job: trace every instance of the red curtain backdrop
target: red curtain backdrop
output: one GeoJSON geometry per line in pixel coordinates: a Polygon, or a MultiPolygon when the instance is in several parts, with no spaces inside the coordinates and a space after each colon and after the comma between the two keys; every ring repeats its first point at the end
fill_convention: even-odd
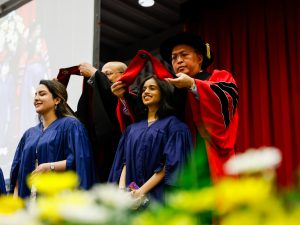
{"type": "MultiPolygon", "coordinates": [[[[278,181],[280,185],[285,186],[296,184],[297,180],[296,172],[299,167],[300,161],[300,58],[300,0],[252,0],[250,1],[227,1],[227,4],[217,8],[203,9],[197,2],[198,15],[189,15],[185,21],[185,30],[199,34],[210,44],[215,56],[215,60],[211,68],[224,69],[231,71],[235,78],[239,87],[239,111],[240,121],[236,148],[238,152],[242,152],[249,148],[264,146],[277,146],[282,152],[283,160],[278,170],[278,181]]],[[[187,10],[184,14],[190,14],[187,10]]]]}

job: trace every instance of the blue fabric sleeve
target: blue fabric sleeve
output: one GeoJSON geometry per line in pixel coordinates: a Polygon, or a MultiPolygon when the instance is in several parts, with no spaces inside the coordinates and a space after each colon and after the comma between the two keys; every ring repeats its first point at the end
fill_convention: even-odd
{"type": "Polygon", "coordinates": [[[18,177],[20,164],[21,160],[22,152],[25,141],[26,132],[22,137],[17,147],[12,164],[10,174],[10,183],[9,192],[12,193],[14,192],[14,188],[15,188],[18,177]]]}
{"type": "Polygon", "coordinates": [[[165,163],[165,168],[166,172],[165,179],[165,184],[174,186],[175,184],[176,178],[180,169],[181,169],[186,162],[188,158],[191,153],[192,147],[192,138],[191,134],[189,130],[184,124],[180,123],[181,124],[176,124],[176,127],[171,127],[171,133],[167,142],[164,149],[165,163]]]}
{"type": "Polygon", "coordinates": [[[66,170],[75,170],[79,177],[80,181],[80,187],[84,189],[89,189],[93,185],[95,181],[95,177],[94,168],[92,157],[91,145],[89,140],[85,129],[81,123],[77,120],[73,120],[70,124],[67,130],[68,134],[67,142],[66,157],[66,170]]]}
{"type": "Polygon", "coordinates": [[[0,167],[0,196],[2,194],[6,194],[7,193],[6,190],[5,182],[2,170],[0,167]]]}
{"type": "Polygon", "coordinates": [[[119,182],[122,171],[124,164],[126,164],[125,150],[124,149],[125,143],[127,139],[127,137],[128,131],[130,127],[125,130],[120,139],[116,153],[113,163],[108,180],[108,182],[118,184],[119,182]]]}

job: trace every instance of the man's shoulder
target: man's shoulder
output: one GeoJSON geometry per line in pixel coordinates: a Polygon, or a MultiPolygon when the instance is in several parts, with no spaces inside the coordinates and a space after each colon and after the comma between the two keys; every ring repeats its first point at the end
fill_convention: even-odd
{"type": "Polygon", "coordinates": [[[234,77],[233,77],[232,73],[228,72],[230,71],[224,70],[214,70],[213,69],[212,74],[209,79],[209,81],[220,82],[233,82],[235,83],[234,77]]]}
{"type": "Polygon", "coordinates": [[[211,74],[212,74],[212,76],[216,75],[221,76],[232,76],[232,73],[226,70],[220,70],[216,69],[214,70],[213,70],[211,74]]]}

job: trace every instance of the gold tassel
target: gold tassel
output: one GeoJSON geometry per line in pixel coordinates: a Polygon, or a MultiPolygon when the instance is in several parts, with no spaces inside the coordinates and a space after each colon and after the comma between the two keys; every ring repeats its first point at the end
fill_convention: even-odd
{"type": "Polygon", "coordinates": [[[208,59],[212,58],[211,57],[210,51],[210,47],[209,43],[204,44],[206,45],[206,51],[207,53],[206,54],[208,59]]]}

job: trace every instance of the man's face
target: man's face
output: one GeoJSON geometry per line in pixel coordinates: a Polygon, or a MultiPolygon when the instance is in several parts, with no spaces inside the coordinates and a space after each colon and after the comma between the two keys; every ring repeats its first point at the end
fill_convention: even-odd
{"type": "Polygon", "coordinates": [[[112,63],[106,63],[102,68],[102,69],[101,73],[102,72],[106,75],[109,80],[114,83],[115,82],[122,76],[123,73],[124,72],[119,70],[118,66],[117,66],[112,63]]]}
{"type": "Polygon", "coordinates": [[[202,55],[201,54],[196,52],[194,48],[188,45],[181,44],[174,47],[172,51],[172,65],[174,70],[176,74],[179,73],[184,73],[192,77],[193,77],[198,73],[200,72],[203,59],[202,55]]]}

